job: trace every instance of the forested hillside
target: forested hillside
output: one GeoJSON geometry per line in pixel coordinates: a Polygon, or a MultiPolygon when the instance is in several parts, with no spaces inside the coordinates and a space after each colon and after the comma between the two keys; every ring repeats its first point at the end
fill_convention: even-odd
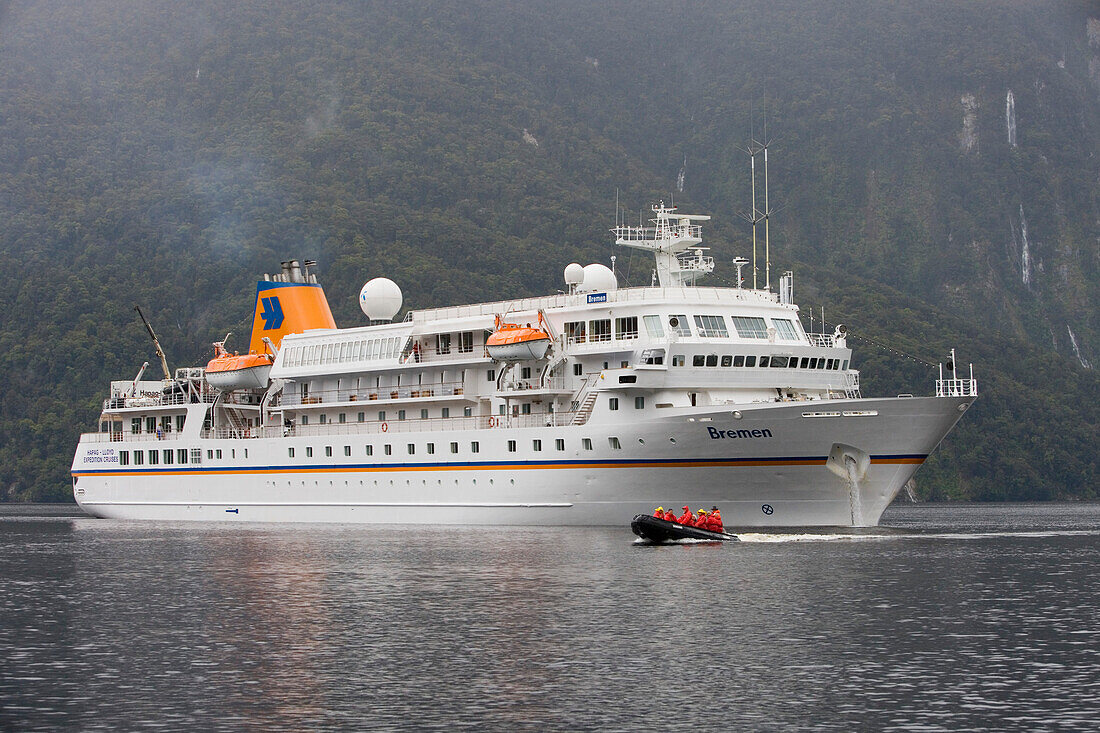
{"type": "Polygon", "coordinates": [[[623,284],[649,283],[649,264],[610,245],[617,192],[630,217],[659,197],[715,218],[707,239],[720,265],[714,284],[733,281],[732,257],[750,254],[748,142],[767,118],[770,147],[773,270],[795,270],[796,299],[851,329],[865,394],[930,393],[938,361],[954,346],[975,368],[983,396],[916,479],[924,498],[1025,499],[1096,496],[1100,357],[1100,3],[975,0],[966,3],[798,2],[477,1],[426,3],[124,3],[120,2],[0,3],[0,255],[5,276],[0,296],[0,500],[71,499],[67,470],[79,433],[92,428],[110,379],[130,378],[153,351],[131,307],[140,303],[158,330],[172,366],[203,363],[226,330],[246,338],[255,278],[291,257],[316,259],[339,325],[362,323],[355,298],[363,281],[384,274],[401,284],[410,308],[557,291],[566,263],[602,261],[617,253],[623,284]]]}

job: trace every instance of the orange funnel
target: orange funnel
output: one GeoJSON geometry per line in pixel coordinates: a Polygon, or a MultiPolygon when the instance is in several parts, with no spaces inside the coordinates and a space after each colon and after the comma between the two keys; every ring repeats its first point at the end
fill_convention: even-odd
{"type": "Polygon", "coordinates": [[[284,282],[262,281],[258,284],[249,349],[250,353],[263,353],[268,350],[262,339],[269,338],[278,349],[284,336],[303,332],[310,329],[335,329],[336,325],[323,290],[319,284],[306,282],[284,282]]]}

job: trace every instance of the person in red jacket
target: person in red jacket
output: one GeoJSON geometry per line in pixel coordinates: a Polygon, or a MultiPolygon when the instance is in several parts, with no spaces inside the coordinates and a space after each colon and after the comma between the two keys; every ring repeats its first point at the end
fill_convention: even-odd
{"type": "Polygon", "coordinates": [[[660,519],[665,519],[666,517],[665,512],[663,507],[659,507],[654,511],[653,516],[660,519]]]}
{"type": "Polygon", "coordinates": [[[713,506],[710,515],[713,531],[720,532],[724,532],[724,526],[721,517],[720,510],[715,506],[713,506]]]}
{"type": "Polygon", "coordinates": [[[694,526],[694,516],[688,505],[683,506],[683,513],[675,520],[680,524],[688,526],[694,526]]]}
{"type": "Polygon", "coordinates": [[[705,510],[700,509],[694,521],[693,526],[704,529],[706,528],[707,514],[705,510]]]}
{"type": "Polygon", "coordinates": [[[663,518],[667,521],[675,523],[677,521],[677,517],[673,511],[674,510],[669,509],[665,513],[663,518]]]}

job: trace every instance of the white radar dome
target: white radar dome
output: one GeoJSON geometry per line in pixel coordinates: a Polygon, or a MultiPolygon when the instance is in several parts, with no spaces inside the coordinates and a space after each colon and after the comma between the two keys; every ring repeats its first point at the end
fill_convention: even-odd
{"type": "Polygon", "coordinates": [[[359,295],[359,304],[365,315],[372,321],[391,321],[401,308],[403,300],[402,292],[397,284],[388,278],[379,277],[370,280],[362,288],[359,295]]]}
{"type": "Polygon", "coordinates": [[[610,268],[601,264],[589,264],[583,268],[584,277],[582,283],[577,287],[578,292],[597,292],[601,291],[608,292],[615,291],[617,287],[616,277],[610,268]]]}
{"type": "Polygon", "coordinates": [[[580,285],[584,279],[584,267],[577,263],[572,263],[567,265],[564,272],[564,277],[566,284],[571,286],[580,285]]]}

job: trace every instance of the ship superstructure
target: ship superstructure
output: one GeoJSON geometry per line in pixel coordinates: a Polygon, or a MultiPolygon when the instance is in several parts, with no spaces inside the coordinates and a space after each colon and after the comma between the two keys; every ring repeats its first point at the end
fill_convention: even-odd
{"type": "Polygon", "coordinates": [[[250,355],[238,363],[263,367],[233,380],[222,348],[215,378],[203,367],[177,369],[174,380],[113,382],[96,432],[83,435],[72,466],[75,499],[90,514],[109,517],[213,520],[524,524],[617,524],[660,503],[721,506],[728,526],[871,525],[976,397],[975,380],[940,376],[934,397],[864,398],[843,326],[820,334],[805,331],[792,297],[792,275],[783,274],[778,290],[738,288],[697,286],[715,264],[700,245],[703,216],[690,216],[658,203],[649,227],[615,227],[616,243],[654,253],[655,285],[619,289],[615,274],[602,265],[566,267],[567,292],[549,296],[409,311],[400,322],[401,290],[383,277],[368,282],[359,296],[370,325],[337,329],[315,276],[292,260],[258,286],[250,355]]]}

